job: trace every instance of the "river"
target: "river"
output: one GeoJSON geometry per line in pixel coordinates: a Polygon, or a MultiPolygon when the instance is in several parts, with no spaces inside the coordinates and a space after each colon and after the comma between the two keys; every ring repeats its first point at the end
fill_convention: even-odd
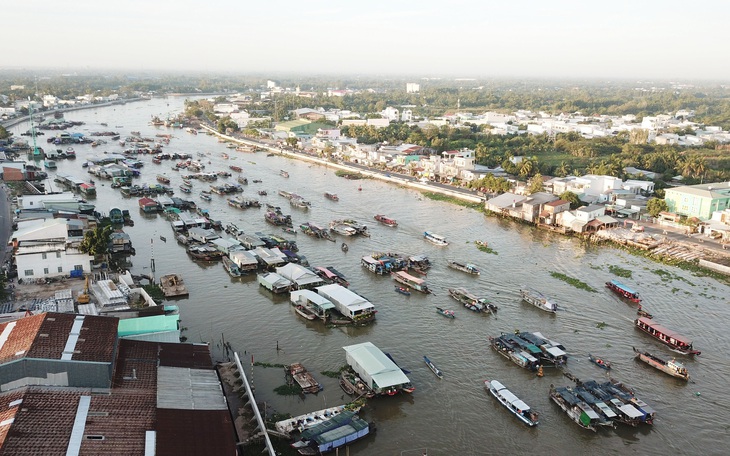
{"type": "MultiPolygon", "coordinates": [[[[130,210],[136,226],[126,228],[137,251],[131,272],[147,274],[153,257],[157,276],[180,272],[189,286],[190,298],[177,301],[188,342],[210,342],[216,356],[222,356],[222,337],[245,359],[280,365],[301,361],[325,387],[317,396],[283,397],[272,390],[285,382],[281,368],[252,368],[257,400],[267,403],[267,414],[276,411],[294,415],[347,402],[337,382],[318,373],[345,365],[343,346],[370,341],[406,367],[416,390],[412,395],[371,399],[362,416],[377,423],[377,433],[350,446],[351,454],[374,455],[428,455],[532,454],[724,454],[730,396],[724,385],[730,369],[726,285],[611,248],[586,246],[577,241],[442,202],[431,201],[417,192],[375,180],[351,181],[336,177],[331,169],[283,157],[231,151],[210,136],[148,126],[150,116],[181,112],[184,99],[173,97],[69,113],[67,119],[87,122],[76,131],[116,130],[124,137],[136,129],[144,136],[173,133],[167,152],[207,153],[207,170],[225,170],[235,163],[250,182],[243,196],[282,206],[298,225],[309,220],[323,226],[334,218],[351,217],[367,224],[373,236],[346,240],[351,249],[342,253],[339,244],[298,234],[296,240],[312,266],[333,266],[347,276],[353,289],[371,300],[378,310],[376,323],[365,328],[327,328],[296,316],[286,297],[274,297],[258,286],[255,276],[232,280],[219,263],[204,265],[190,261],[163,216],[145,216],[138,210],[136,198],[125,199],[105,181],[98,181],[97,211],[107,213],[112,206],[130,210]],[[548,397],[549,384],[570,385],[561,372],[549,368],[541,379],[492,352],[486,337],[517,330],[538,331],[566,346],[570,356],[567,369],[580,379],[606,379],[606,373],[588,361],[588,352],[612,362],[611,376],[633,387],[639,397],[658,410],[654,426],[589,432],[578,427],[548,397]],[[692,339],[702,355],[693,359],[680,355],[693,377],[689,385],[633,360],[632,345],[670,359],[674,354],[633,327],[636,307],[621,301],[602,285],[611,278],[610,264],[632,270],[632,278],[619,279],[643,293],[644,305],[658,322],[692,339]],[[434,265],[426,278],[435,294],[404,296],[395,292],[391,278],[372,275],[359,265],[362,255],[380,251],[426,254],[434,265]],[[525,428],[482,388],[485,379],[498,379],[541,414],[537,428],[525,428]],[[500,308],[496,315],[478,315],[458,306],[447,294],[448,287],[463,287],[490,298],[500,308]],[[525,284],[557,299],[564,310],[554,317],[520,301],[519,288],[525,284]],[[309,213],[290,208],[277,190],[293,191],[313,202],[309,213]],[[484,271],[478,278],[446,267],[449,259],[473,262],[484,271]],[[583,291],[550,276],[553,270],[589,283],[597,292],[583,291]],[[439,248],[423,240],[424,229],[447,236],[451,245],[439,248]],[[379,212],[398,220],[398,228],[383,227],[372,219],[379,212]],[[445,374],[439,381],[421,360],[426,354],[445,374]],[[456,319],[448,320],[435,312],[436,305],[455,309],[456,319]],[[497,255],[478,251],[473,240],[486,240],[497,255]],[[340,202],[324,199],[326,190],[338,193],[340,202]],[[268,190],[268,196],[256,196],[256,190],[268,190]],[[289,172],[290,178],[279,176],[281,168],[289,172]]],[[[192,196],[217,219],[234,223],[246,232],[265,232],[291,236],[264,222],[264,209],[231,209],[218,194],[207,205],[196,196],[209,185],[195,181],[192,196]]],[[[111,142],[105,146],[76,145],[77,161],[58,161],[57,172],[85,178],[84,157],[122,150],[111,142]]],[[[156,166],[144,155],[145,167],[137,183],[155,183],[156,174],[168,174],[175,190],[181,182],[180,173],[171,170],[170,160],[156,166]]],[[[17,135],[30,128],[25,122],[10,129],[17,135]]],[[[47,148],[48,131],[38,142],[47,148]]]]}

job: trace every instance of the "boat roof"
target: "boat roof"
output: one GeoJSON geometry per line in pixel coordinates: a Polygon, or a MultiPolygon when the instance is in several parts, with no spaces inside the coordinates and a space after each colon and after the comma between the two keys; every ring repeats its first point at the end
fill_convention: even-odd
{"type": "Polygon", "coordinates": [[[305,290],[296,290],[290,292],[290,298],[292,302],[297,301],[299,297],[301,297],[316,305],[322,309],[331,309],[335,307],[333,303],[324,297],[311,290],[305,290]]]}
{"type": "Polygon", "coordinates": [[[617,408],[619,409],[619,410],[630,418],[639,418],[643,416],[645,414],[638,410],[633,406],[629,404],[624,404],[617,408]]]}
{"type": "Polygon", "coordinates": [[[310,439],[336,428],[340,427],[351,422],[356,416],[356,412],[345,410],[331,418],[312,427],[302,432],[300,437],[303,439],[310,439]]]}
{"type": "Polygon", "coordinates": [[[580,402],[576,405],[592,420],[600,420],[600,416],[592,409],[591,409],[589,405],[583,402],[580,402]]]}
{"type": "Polygon", "coordinates": [[[650,406],[641,400],[635,397],[631,399],[632,404],[640,410],[647,414],[653,414],[657,412],[650,406]]]}
{"type": "Polygon", "coordinates": [[[644,317],[639,317],[639,322],[654,329],[654,330],[672,338],[687,345],[691,345],[693,343],[689,339],[663,326],[656,323],[651,319],[644,317]]]}
{"type": "Polygon", "coordinates": [[[616,280],[611,280],[610,282],[619,288],[631,294],[638,295],[638,293],[632,289],[621,283],[616,280]]]}
{"type": "Polygon", "coordinates": [[[355,418],[348,424],[324,433],[312,439],[319,445],[321,445],[345,439],[347,437],[366,428],[370,425],[363,420],[358,418],[355,418]]]}
{"type": "Polygon", "coordinates": [[[505,388],[502,389],[497,392],[509,403],[518,410],[522,411],[526,411],[530,409],[528,405],[514,395],[512,392],[505,388]]]}
{"type": "Polygon", "coordinates": [[[521,355],[531,362],[536,362],[539,360],[528,353],[524,351],[521,351],[520,354],[521,355]]]}
{"type": "MultiPolygon", "coordinates": [[[[354,363],[364,372],[381,388],[385,388],[392,386],[402,385],[411,382],[399,366],[385,355],[380,349],[370,342],[367,342],[359,344],[342,347],[348,354],[348,361],[351,365],[354,363]]],[[[357,372],[359,370],[353,366],[357,372]]]]}
{"type": "Polygon", "coordinates": [[[550,347],[546,349],[547,352],[554,357],[559,357],[568,355],[567,354],[567,353],[561,349],[557,347],[550,347]]]}
{"type": "Polygon", "coordinates": [[[399,271],[394,273],[404,279],[419,285],[424,283],[425,281],[422,279],[413,276],[403,271],[399,271]]]}
{"type": "Polygon", "coordinates": [[[608,405],[601,401],[599,401],[594,404],[601,410],[601,411],[604,415],[610,419],[616,418],[617,414],[611,409],[610,409],[608,405]]]}

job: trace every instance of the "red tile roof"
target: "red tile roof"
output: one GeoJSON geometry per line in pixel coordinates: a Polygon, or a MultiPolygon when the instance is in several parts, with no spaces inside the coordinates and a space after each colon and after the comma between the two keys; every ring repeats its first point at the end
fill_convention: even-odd
{"type": "Polygon", "coordinates": [[[44,314],[27,317],[0,325],[0,334],[6,333],[7,339],[0,348],[0,364],[25,356],[30,349],[35,339],[39,329],[45,318],[44,314]]]}

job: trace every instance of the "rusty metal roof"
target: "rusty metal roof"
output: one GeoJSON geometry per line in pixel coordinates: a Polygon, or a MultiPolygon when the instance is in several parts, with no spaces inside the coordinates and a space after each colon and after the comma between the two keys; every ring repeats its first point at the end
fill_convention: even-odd
{"type": "Polygon", "coordinates": [[[213,411],[187,410],[158,409],[156,427],[157,435],[156,456],[205,455],[236,455],[236,440],[232,420],[228,411],[218,410],[213,411]]]}

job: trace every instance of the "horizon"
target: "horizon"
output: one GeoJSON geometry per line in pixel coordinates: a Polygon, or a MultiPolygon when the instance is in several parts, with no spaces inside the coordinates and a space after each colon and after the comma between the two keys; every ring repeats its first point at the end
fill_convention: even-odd
{"type": "Polygon", "coordinates": [[[674,0],[638,2],[620,0],[608,8],[572,0],[554,6],[531,0],[514,4],[486,4],[469,0],[458,0],[448,8],[433,0],[418,3],[418,9],[379,0],[370,1],[367,6],[324,0],[303,5],[287,0],[278,3],[275,10],[264,4],[244,4],[227,0],[206,4],[186,0],[149,2],[131,0],[120,6],[87,0],[77,0],[73,5],[49,0],[16,1],[4,8],[5,35],[32,45],[7,47],[2,69],[31,71],[49,67],[93,71],[133,71],[145,73],[204,71],[210,74],[317,74],[327,77],[346,74],[372,77],[385,74],[419,77],[494,79],[667,80],[723,81],[730,79],[730,61],[718,55],[725,18],[730,11],[730,3],[713,4],[712,14],[679,15],[688,4],[674,0]]]}

